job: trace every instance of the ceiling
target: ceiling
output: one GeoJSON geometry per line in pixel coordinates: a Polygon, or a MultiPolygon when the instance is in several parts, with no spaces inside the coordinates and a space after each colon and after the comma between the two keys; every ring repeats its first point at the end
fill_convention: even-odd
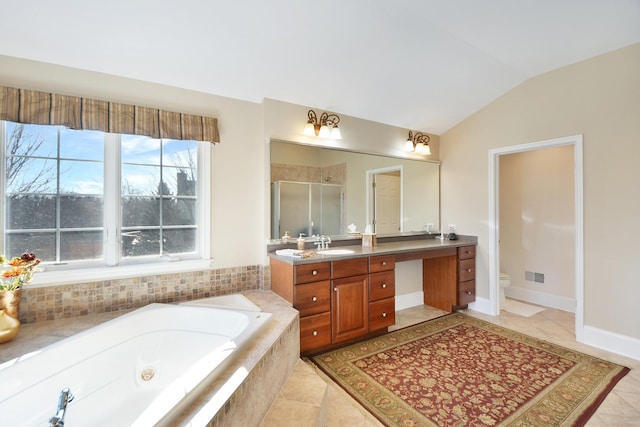
{"type": "Polygon", "coordinates": [[[62,65],[149,81],[259,103],[266,97],[397,126],[440,134],[520,83],[539,74],[640,41],[640,0],[257,0],[112,0],[99,2],[82,0],[3,0],[0,15],[0,54],[62,65]]]}

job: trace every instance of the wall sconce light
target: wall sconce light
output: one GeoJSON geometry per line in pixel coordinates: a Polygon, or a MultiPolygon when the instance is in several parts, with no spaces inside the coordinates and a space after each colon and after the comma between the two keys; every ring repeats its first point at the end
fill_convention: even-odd
{"type": "Polygon", "coordinates": [[[342,139],[338,124],[340,120],[339,115],[331,114],[324,112],[318,118],[314,110],[308,110],[308,121],[304,129],[304,134],[310,136],[316,135],[323,138],[342,139]]]}
{"type": "Polygon", "coordinates": [[[431,153],[429,145],[430,137],[427,135],[416,131],[415,137],[410,129],[408,136],[408,138],[404,146],[404,150],[408,152],[415,152],[419,154],[426,155],[430,155],[431,153]]]}

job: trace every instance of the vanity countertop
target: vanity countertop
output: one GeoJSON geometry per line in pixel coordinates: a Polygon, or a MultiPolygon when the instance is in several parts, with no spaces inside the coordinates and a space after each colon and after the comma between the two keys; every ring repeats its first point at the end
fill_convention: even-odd
{"type": "Polygon", "coordinates": [[[372,247],[364,247],[361,245],[333,245],[328,249],[345,249],[353,251],[353,253],[345,254],[322,254],[321,251],[313,250],[314,255],[304,258],[277,255],[275,252],[268,252],[269,257],[276,259],[283,262],[295,265],[314,263],[320,262],[386,255],[394,255],[429,250],[434,250],[459,247],[477,244],[477,237],[473,236],[464,236],[458,235],[458,240],[452,240],[435,238],[404,240],[385,242],[378,242],[378,244],[372,247]]]}

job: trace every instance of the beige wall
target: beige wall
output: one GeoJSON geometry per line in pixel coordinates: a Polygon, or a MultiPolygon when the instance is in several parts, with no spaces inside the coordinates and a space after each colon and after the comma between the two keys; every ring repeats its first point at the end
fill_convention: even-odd
{"type": "Polygon", "coordinates": [[[640,199],[638,195],[640,181],[640,43],[535,77],[510,91],[441,136],[440,156],[442,163],[442,208],[444,221],[455,222],[460,233],[477,235],[479,239],[477,263],[477,292],[480,297],[489,298],[488,259],[489,230],[488,225],[488,151],[492,149],[580,134],[584,139],[584,316],[585,325],[634,338],[640,338],[640,316],[637,305],[640,300],[640,288],[636,271],[637,257],[635,238],[640,233],[640,199]]]}
{"type": "Polygon", "coordinates": [[[219,268],[260,264],[264,263],[264,242],[261,237],[266,235],[263,207],[265,206],[263,187],[265,147],[262,141],[262,105],[119,77],[8,57],[0,55],[0,84],[10,86],[128,103],[196,114],[210,115],[219,119],[221,142],[213,148],[212,197],[212,244],[213,268],[219,268]]]}
{"type": "Polygon", "coordinates": [[[499,160],[499,228],[500,270],[510,275],[512,289],[507,289],[507,296],[519,287],[541,298],[547,298],[552,305],[555,296],[575,300],[575,232],[574,205],[574,146],[563,146],[502,155],[499,160]],[[526,280],[524,271],[544,273],[544,283],[526,280]]]}
{"type": "MultiPolygon", "coordinates": [[[[266,243],[270,233],[269,140],[275,139],[321,145],[320,139],[303,136],[302,130],[306,122],[308,107],[266,99],[262,104],[253,103],[136,80],[0,55],[0,85],[53,92],[161,108],[172,111],[208,115],[219,118],[221,143],[214,146],[211,196],[213,200],[212,225],[212,268],[220,268],[267,264],[266,243]]],[[[323,144],[350,150],[411,158],[402,149],[408,130],[343,115],[336,111],[341,117],[340,126],[344,140],[323,144]]],[[[431,135],[431,155],[427,159],[438,160],[439,136],[431,135]]],[[[424,156],[413,156],[420,159],[424,156]]]]}

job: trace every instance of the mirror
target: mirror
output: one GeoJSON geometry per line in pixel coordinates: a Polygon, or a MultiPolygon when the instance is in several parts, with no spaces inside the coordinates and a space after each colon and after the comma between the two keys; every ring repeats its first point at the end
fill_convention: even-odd
{"type": "Polygon", "coordinates": [[[293,239],[303,232],[306,236],[321,234],[337,237],[350,235],[349,225],[356,225],[356,232],[363,232],[368,223],[378,235],[439,231],[439,206],[440,162],[390,157],[272,140],[270,145],[271,167],[271,239],[280,239],[287,230],[293,239]]]}

